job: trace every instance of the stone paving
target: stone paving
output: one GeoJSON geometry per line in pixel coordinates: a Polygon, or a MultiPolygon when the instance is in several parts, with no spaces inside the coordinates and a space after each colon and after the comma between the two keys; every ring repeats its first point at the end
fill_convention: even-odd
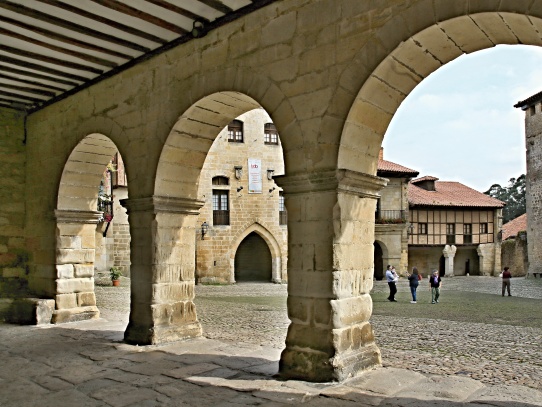
{"type": "MultiPolygon", "coordinates": [[[[464,324],[449,322],[436,324],[430,319],[405,319],[373,316],[373,323],[381,338],[379,344],[383,352],[384,366],[342,383],[313,384],[300,381],[280,381],[275,376],[288,322],[286,315],[286,286],[267,284],[240,284],[236,286],[198,286],[196,303],[206,338],[159,346],[138,347],[122,343],[123,330],[127,321],[129,294],[126,278],[121,289],[97,285],[96,290],[103,319],[46,327],[0,325],[0,406],[245,406],[249,405],[272,406],[296,405],[321,406],[542,406],[540,387],[542,329],[535,329],[477,324],[463,328],[464,324]],[[426,342],[439,341],[438,350],[430,345],[412,352],[412,338],[403,333],[412,331],[413,324],[424,332],[419,337],[426,342]],[[525,343],[527,351],[511,361],[499,348],[503,340],[507,343],[525,343]]],[[[478,286],[488,289],[499,279],[472,280],[468,281],[468,290],[478,286]]],[[[514,280],[514,295],[521,295],[522,282],[514,280]]],[[[538,295],[529,282],[525,287],[525,295],[538,295]]],[[[461,278],[447,280],[445,287],[452,289],[452,284],[461,284],[461,278]]],[[[385,283],[377,282],[374,290],[386,289],[385,283]]]]}

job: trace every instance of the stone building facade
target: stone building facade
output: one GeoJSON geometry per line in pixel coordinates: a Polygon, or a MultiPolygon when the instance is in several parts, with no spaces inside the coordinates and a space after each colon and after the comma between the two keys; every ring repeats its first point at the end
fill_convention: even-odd
{"type": "Polygon", "coordinates": [[[528,270],[527,277],[539,276],[542,277],[542,247],[539,243],[542,238],[542,185],[540,181],[542,174],[542,91],[522,101],[517,102],[513,107],[520,108],[525,111],[526,163],[527,161],[526,184],[526,211],[528,220],[527,233],[529,237],[527,241],[528,255],[528,270]]]}
{"type": "Polygon", "coordinates": [[[384,160],[384,152],[381,148],[378,163],[377,175],[388,180],[387,185],[380,193],[375,214],[374,275],[378,281],[384,278],[387,264],[394,265],[399,273],[404,275],[408,267],[408,222],[409,216],[408,193],[408,183],[412,178],[417,176],[418,172],[395,163],[384,160]]]}
{"type": "Polygon", "coordinates": [[[527,218],[527,214],[523,214],[503,225],[502,231],[501,260],[502,267],[509,266],[511,272],[514,277],[525,276],[528,274],[528,251],[527,218]]]}
{"type": "MultiPolygon", "coordinates": [[[[343,0],[277,0],[235,20],[214,27],[207,35],[177,44],[127,66],[24,116],[10,108],[2,114],[2,153],[24,167],[18,171],[10,165],[2,165],[2,178],[14,192],[5,191],[0,205],[3,221],[2,285],[11,297],[26,295],[54,301],[53,323],[100,317],[94,294],[95,233],[100,214],[96,212],[97,190],[104,169],[115,152],[121,153],[127,169],[129,198],[122,202],[128,213],[131,242],[131,310],[124,340],[142,345],[163,343],[203,335],[194,301],[196,238],[199,212],[205,203],[198,195],[198,181],[208,152],[221,130],[237,117],[260,106],[267,111],[280,133],[286,174],[274,180],[284,191],[288,216],[288,315],[290,323],[279,366],[281,376],[313,381],[343,380],[382,362],[370,321],[373,305],[369,294],[373,284],[374,218],[378,196],[387,181],[376,175],[379,150],[388,124],[402,102],[425,77],[461,55],[502,44],[541,44],[542,10],[535,1],[414,1],[374,2],[343,0]]],[[[535,135],[531,154],[538,156],[541,150],[535,135]]],[[[540,236],[534,235],[532,242],[539,247],[540,236]]]]}
{"type": "Polygon", "coordinates": [[[201,172],[198,191],[198,197],[204,204],[198,217],[197,225],[206,223],[208,227],[203,236],[201,227],[196,230],[196,280],[201,283],[216,283],[227,284],[242,281],[271,281],[279,283],[287,281],[287,235],[286,212],[281,188],[274,182],[273,177],[284,175],[284,161],[280,138],[270,117],[261,107],[237,117],[233,123],[222,129],[210,148],[201,172]]]}

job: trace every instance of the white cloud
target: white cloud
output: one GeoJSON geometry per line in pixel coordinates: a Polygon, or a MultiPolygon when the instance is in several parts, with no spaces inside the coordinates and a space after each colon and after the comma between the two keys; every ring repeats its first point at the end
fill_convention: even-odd
{"type": "Polygon", "coordinates": [[[514,104],[542,90],[542,76],[539,71],[542,64],[542,51],[539,47],[521,46],[497,46],[497,47],[460,57],[435,72],[419,84],[405,100],[394,117],[384,139],[385,158],[419,171],[421,175],[434,175],[443,180],[456,180],[479,190],[486,190],[494,183],[506,184],[511,177],[516,177],[525,172],[524,116],[520,110],[513,108],[514,104]]]}

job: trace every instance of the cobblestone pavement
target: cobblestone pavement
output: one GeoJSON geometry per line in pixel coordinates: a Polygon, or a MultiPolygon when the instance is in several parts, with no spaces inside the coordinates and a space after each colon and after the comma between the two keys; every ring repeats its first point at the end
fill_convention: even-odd
{"type": "MultiPolygon", "coordinates": [[[[371,321],[377,336],[377,342],[382,352],[383,366],[406,369],[426,374],[453,375],[472,378],[488,384],[519,384],[542,390],[542,329],[514,326],[434,320],[429,318],[403,318],[373,315],[371,321]]],[[[205,337],[231,343],[265,346],[280,350],[284,347],[287,328],[289,324],[286,307],[287,285],[245,283],[231,286],[196,285],[196,306],[205,337]]],[[[97,286],[97,296],[103,317],[107,319],[121,319],[127,322],[129,296],[126,279],[121,290],[97,286]]],[[[456,277],[444,280],[443,291],[460,290],[492,294],[500,293],[501,283],[498,278],[486,277],[456,277]]],[[[512,282],[513,295],[519,297],[542,299],[542,279],[514,278],[512,282]]],[[[388,288],[386,282],[376,281],[373,292],[385,292],[388,288]]],[[[399,292],[408,292],[408,286],[399,284],[399,292]]]]}

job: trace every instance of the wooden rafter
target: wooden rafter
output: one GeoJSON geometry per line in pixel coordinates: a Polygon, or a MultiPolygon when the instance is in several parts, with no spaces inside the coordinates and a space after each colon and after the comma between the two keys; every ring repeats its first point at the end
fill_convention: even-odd
{"type": "Polygon", "coordinates": [[[85,27],[57,17],[52,16],[47,14],[19,4],[13,3],[7,0],[0,1],[0,7],[44,22],[58,26],[92,37],[96,38],[119,45],[142,52],[148,52],[148,48],[132,42],[85,27]]]}
{"type": "Polygon", "coordinates": [[[16,93],[8,92],[0,90],[0,95],[17,98],[25,100],[28,100],[36,103],[45,101],[43,100],[45,99],[40,99],[28,96],[22,95],[16,93]]]}
{"type": "Polygon", "coordinates": [[[233,10],[232,9],[221,2],[217,0],[198,0],[202,3],[212,8],[225,14],[233,12],[233,10]]]}
{"type": "Polygon", "coordinates": [[[208,18],[204,18],[204,17],[191,12],[183,8],[179,7],[164,0],[145,0],[148,2],[168,10],[184,16],[190,19],[195,20],[199,20],[205,22],[209,22],[208,18]]]}
{"type": "Polygon", "coordinates": [[[31,32],[34,32],[48,38],[68,44],[114,56],[127,60],[132,59],[132,56],[82,41],[35,26],[7,17],[0,15],[0,21],[6,22],[12,25],[20,27],[31,32]]]}
{"type": "Polygon", "coordinates": [[[20,86],[3,83],[0,82],[0,87],[24,92],[29,93],[31,93],[48,97],[52,97],[56,95],[56,93],[39,89],[26,87],[24,86],[20,86]]]}
{"type": "Polygon", "coordinates": [[[5,45],[0,44],[0,51],[2,51],[23,57],[40,61],[72,69],[81,70],[97,74],[102,74],[103,70],[88,66],[56,58],[50,57],[40,54],[33,52],[23,50],[13,47],[5,45]]]}
{"type": "Polygon", "coordinates": [[[4,62],[10,64],[48,73],[54,75],[71,79],[82,82],[86,82],[89,78],[77,75],[72,74],[62,71],[42,66],[43,65],[33,63],[15,58],[10,57],[0,54],[0,62],[4,62]]]}
{"type": "MultiPolygon", "coordinates": [[[[66,90],[66,89],[38,82],[20,78],[15,76],[8,75],[1,73],[0,74],[0,79],[3,79],[12,81],[22,83],[29,85],[36,86],[53,90],[60,92],[62,92],[66,90]]],[[[0,67],[0,70],[2,70],[2,67],[0,67]]]]}
{"type": "Polygon", "coordinates": [[[15,38],[46,48],[68,55],[91,62],[96,64],[111,67],[113,68],[119,65],[114,62],[106,60],[86,54],[60,47],[41,41],[20,34],[0,27],[0,34],[1,34],[15,38]]]}
{"type": "Polygon", "coordinates": [[[120,2],[116,0],[91,0],[94,2],[103,6],[124,14],[143,20],[160,27],[176,33],[182,35],[186,34],[189,32],[182,28],[157,17],[132,7],[120,2]]]}
{"type": "Polygon", "coordinates": [[[87,11],[57,0],[37,0],[37,1],[56,7],[92,20],[94,20],[130,34],[140,37],[159,44],[163,44],[167,43],[167,40],[161,38],[133,27],[121,23],[87,11]]]}
{"type": "MultiPolygon", "coordinates": [[[[0,64],[0,70],[4,72],[9,72],[15,74],[33,78],[52,82],[66,85],[72,87],[78,86],[80,83],[73,82],[63,79],[51,76],[41,74],[29,71],[23,70],[0,64]]],[[[42,86],[47,86],[46,84],[42,86]]],[[[9,62],[12,63],[14,62],[9,62]]]]}

